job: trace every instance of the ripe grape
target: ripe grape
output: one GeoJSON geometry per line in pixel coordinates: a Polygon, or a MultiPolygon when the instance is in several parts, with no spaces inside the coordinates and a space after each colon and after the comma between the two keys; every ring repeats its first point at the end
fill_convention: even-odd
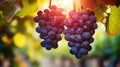
{"type": "Polygon", "coordinates": [[[34,21],[38,23],[38,27],[36,28],[36,32],[40,33],[40,38],[44,40],[41,42],[41,46],[46,48],[48,50],[52,49],[53,47],[54,49],[58,47],[58,40],[59,42],[62,38],[61,35],[64,30],[64,21],[66,18],[64,14],[63,15],[62,11],[63,13],[62,8],[58,8],[54,5],[53,5],[48,9],[43,10],[45,11],[39,11],[38,10],[37,15],[38,16],[34,17],[34,21]]]}
{"type": "Polygon", "coordinates": [[[94,38],[92,37],[95,32],[95,29],[98,27],[96,23],[96,16],[95,18],[94,13],[93,11],[81,12],[76,12],[72,10],[72,11],[69,12],[69,14],[70,18],[66,19],[65,23],[64,21],[66,28],[67,29],[64,29],[65,38],[68,42],[68,46],[71,48],[70,51],[71,54],[75,55],[75,57],[79,59],[84,55],[88,54],[88,51],[92,50],[91,49],[90,42],[91,44],[94,40],[94,38]]]}

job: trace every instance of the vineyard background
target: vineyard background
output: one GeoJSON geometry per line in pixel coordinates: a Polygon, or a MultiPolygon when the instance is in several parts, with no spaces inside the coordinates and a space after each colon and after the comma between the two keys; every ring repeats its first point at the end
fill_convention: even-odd
{"type": "MultiPolygon", "coordinates": [[[[63,39],[59,42],[59,46],[57,49],[53,49],[49,51],[41,47],[40,42],[43,41],[39,38],[39,34],[35,31],[35,29],[37,25],[34,21],[33,19],[36,15],[38,10],[43,10],[49,6],[49,0],[0,0],[0,67],[120,67],[120,20],[119,22],[120,16],[120,0],[90,0],[92,1],[86,0],[80,0],[81,3],[77,3],[80,1],[78,0],[76,0],[76,5],[78,9],[80,4],[81,5],[85,8],[89,8],[89,9],[94,11],[97,18],[97,21],[98,27],[94,36],[95,41],[91,44],[92,48],[92,49],[89,53],[89,54],[80,59],[76,59],[74,56],[69,53],[69,49],[70,49],[67,44],[67,41],[65,41],[63,33],[62,36],[63,39]]],[[[68,4],[71,4],[73,3],[71,2],[66,5],[65,0],[53,0],[52,4],[56,5],[59,7],[61,7],[67,10],[71,9],[72,6],[68,4]],[[65,7],[66,6],[70,6],[70,8],[65,7]]]]}

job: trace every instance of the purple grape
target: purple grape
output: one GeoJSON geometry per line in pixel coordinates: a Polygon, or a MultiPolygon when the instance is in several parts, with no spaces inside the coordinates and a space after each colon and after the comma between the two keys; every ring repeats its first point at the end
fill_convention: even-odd
{"type": "Polygon", "coordinates": [[[56,33],[54,31],[50,31],[49,33],[48,31],[48,35],[51,39],[55,38],[56,33]]]}
{"type": "Polygon", "coordinates": [[[96,22],[96,17],[93,15],[90,16],[90,21],[94,23],[96,22]]]}
{"type": "Polygon", "coordinates": [[[46,38],[45,37],[45,35],[41,34],[38,36],[42,39],[46,38]]]}
{"type": "Polygon", "coordinates": [[[83,41],[81,45],[84,47],[85,47],[89,46],[89,42],[87,41],[83,41]]]}
{"type": "Polygon", "coordinates": [[[83,39],[81,35],[76,35],[76,40],[75,38],[76,42],[81,43],[82,43],[83,39]]]}
{"type": "Polygon", "coordinates": [[[92,22],[88,20],[87,22],[86,20],[86,27],[87,25],[90,29],[91,28],[93,23],[92,22]]]}
{"type": "Polygon", "coordinates": [[[73,20],[69,19],[65,21],[65,25],[68,27],[71,27],[72,25],[72,21],[73,20]]]}
{"type": "Polygon", "coordinates": [[[79,19],[78,22],[80,27],[81,27],[85,24],[83,19],[79,19]]]}
{"type": "Polygon", "coordinates": [[[72,21],[75,22],[79,19],[79,16],[76,14],[75,13],[72,17],[72,21]]]}
{"type": "Polygon", "coordinates": [[[75,43],[70,41],[69,40],[68,45],[69,47],[73,47],[75,43]]]}
{"type": "Polygon", "coordinates": [[[41,32],[39,32],[43,35],[47,35],[47,33],[48,33],[46,29],[41,29],[41,32]]]}
{"type": "Polygon", "coordinates": [[[80,53],[82,55],[86,55],[88,52],[89,51],[84,48],[81,48],[78,53],[79,54],[80,53]]]}
{"type": "Polygon", "coordinates": [[[48,44],[46,44],[45,47],[48,51],[49,50],[52,48],[52,45],[48,44]]]}
{"type": "Polygon", "coordinates": [[[42,11],[38,11],[37,14],[39,16],[40,16],[44,13],[42,11]]]}
{"type": "Polygon", "coordinates": [[[52,31],[57,32],[57,28],[56,27],[52,27],[52,31]]]}
{"type": "Polygon", "coordinates": [[[69,34],[69,33],[68,29],[65,29],[64,32],[65,36],[67,34],[69,34]]]}
{"type": "Polygon", "coordinates": [[[91,36],[96,32],[93,30],[88,31],[90,32],[91,36]]]}
{"type": "Polygon", "coordinates": [[[80,53],[76,53],[78,54],[75,54],[75,57],[79,59],[83,57],[82,56],[80,53]]]}
{"type": "Polygon", "coordinates": [[[81,44],[77,43],[75,43],[75,46],[77,49],[81,48],[81,44]]]}
{"type": "Polygon", "coordinates": [[[86,39],[90,39],[91,37],[90,33],[88,32],[84,32],[82,35],[83,38],[86,39]]]}
{"type": "Polygon", "coordinates": [[[37,27],[36,28],[36,32],[41,33],[41,27],[39,26],[37,27]]]}
{"type": "Polygon", "coordinates": [[[77,54],[78,50],[76,47],[72,47],[70,50],[70,53],[73,54],[77,54]]]}
{"type": "Polygon", "coordinates": [[[57,34],[56,37],[56,38],[59,42],[62,38],[60,34],[57,34]]]}
{"type": "Polygon", "coordinates": [[[74,28],[70,28],[69,31],[70,34],[73,35],[76,33],[74,28]]]}
{"type": "Polygon", "coordinates": [[[57,33],[59,34],[63,34],[62,33],[64,29],[60,28],[59,28],[57,33]]]}
{"type": "Polygon", "coordinates": [[[70,41],[70,34],[66,34],[65,36],[65,40],[70,41]]]}
{"type": "Polygon", "coordinates": [[[83,32],[84,31],[85,33],[85,31],[89,31],[89,27],[85,25],[82,27],[83,32]]]}
{"type": "Polygon", "coordinates": [[[49,9],[45,9],[44,12],[44,13],[49,14],[49,9]]]}
{"type": "Polygon", "coordinates": [[[88,43],[92,43],[94,40],[93,36],[92,39],[91,37],[88,41],[90,42],[88,43]]]}
{"type": "Polygon", "coordinates": [[[70,41],[74,42],[76,38],[74,35],[70,35],[69,38],[70,36],[70,41]]]}
{"type": "Polygon", "coordinates": [[[52,43],[53,48],[58,48],[58,44],[57,43],[58,41],[57,40],[53,40],[52,43]]]}
{"type": "Polygon", "coordinates": [[[46,26],[46,21],[42,20],[39,21],[39,26],[44,27],[46,26]]]}
{"type": "Polygon", "coordinates": [[[39,22],[40,18],[41,17],[37,16],[35,18],[34,16],[34,20],[37,24],[39,22]]]}
{"type": "Polygon", "coordinates": [[[76,34],[82,34],[83,32],[82,28],[78,28],[76,31],[76,34]]]}
{"type": "Polygon", "coordinates": [[[83,14],[82,16],[85,20],[89,20],[89,15],[87,14],[83,14]]]}
{"type": "Polygon", "coordinates": [[[45,47],[46,42],[44,41],[42,41],[41,44],[42,47],[45,47]]]}
{"type": "Polygon", "coordinates": [[[94,22],[92,28],[93,30],[97,28],[99,26],[95,23],[94,22]]]}
{"type": "Polygon", "coordinates": [[[88,11],[88,15],[90,16],[96,14],[92,11],[88,11]]]}

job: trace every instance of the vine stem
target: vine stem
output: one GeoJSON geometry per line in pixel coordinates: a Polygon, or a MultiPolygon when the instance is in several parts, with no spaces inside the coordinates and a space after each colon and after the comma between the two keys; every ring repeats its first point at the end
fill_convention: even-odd
{"type": "Polygon", "coordinates": [[[49,9],[51,6],[52,0],[50,0],[49,3],[49,9]]]}
{"type": "Polygon", "coordinates": [[[74,0],[73,5],[74,10],[76,11],[76,4],[75,0],[74,0]]]}

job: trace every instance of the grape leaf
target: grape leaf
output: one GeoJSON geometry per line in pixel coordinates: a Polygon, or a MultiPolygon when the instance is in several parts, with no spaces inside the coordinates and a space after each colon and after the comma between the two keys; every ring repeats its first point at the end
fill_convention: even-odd
{"type": "Polygon", "coordinates": [[[113,6],[109,7],[111,8],[111,12],[108,18],[108,20],[106,26],[106,30],[108,34],[113,35],[117,34],[120,30],[120,20],[119,22],[120,18],[120,7],[113,6]]]}
{"type": "Polygon", "coordinates": [[[104,17],[105,17],[103,13],[107,10],[107,7],[103,4],[99,4],[95,7],[94,12],[95,12],[95,16],[96,16],[98,21],[102,21],[104,17]]]}
{"type": "Polygon", "coordinates": [[[17,11],[16,10],[16,2],[13,0],[14,1],[9,0],[11,1],[4,1],[0,3],[0,10],[4,11],[3,12],[3,16],[6,22],[10,22],[14,16],[17,11]]]}
{"type": "Polygon", "coordinates": [[[38,2],[35,0],[34,1],[36,2],[31,3],[30,4],[28,0],[22,0],[23,6],[23,7],[16,15],[22,18],[28,15],[33,15],[38,8],[38,2]]]}

